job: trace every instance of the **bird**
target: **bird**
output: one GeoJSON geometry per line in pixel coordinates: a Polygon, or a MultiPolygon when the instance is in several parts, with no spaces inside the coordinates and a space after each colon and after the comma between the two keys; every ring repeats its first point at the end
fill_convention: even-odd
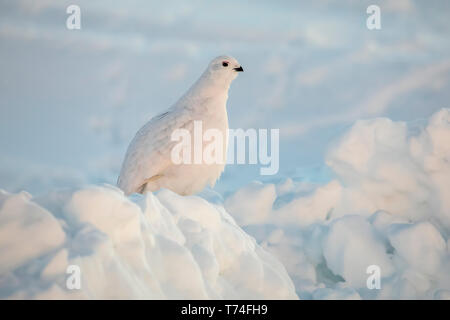
{"type": "Polygon", "coordinates": [[[224,170],[226,161],[228,138],[228,123],[227,106],[228,94],[231,83],[243,69],[239,62],[231,56],[223,55],[213,59],[199,78],[180,99],[166,111],[154,117],[138,130],[128,147],[116,185],[127,195],[135,193],[142,193],[153,192],[163,188],[168,189],[180,195],[192,195],[201,191],[208,185],[212,188],[224,170]],[[171,152],[177,142],[171,140],[171,134],[178,129],[183,129],[194,135],[195,121],[201,121],[203,131],[210,129],[217,129],[226,138],[223,144],[222,161],[215,163],[173,163],[171,152]]]}

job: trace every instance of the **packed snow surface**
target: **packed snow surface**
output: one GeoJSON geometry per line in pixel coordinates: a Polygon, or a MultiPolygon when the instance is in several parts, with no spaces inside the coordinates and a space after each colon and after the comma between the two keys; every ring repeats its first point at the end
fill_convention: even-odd
{"type": "Polygon", "coordinates": [[[113,187],[103,186],[92,186],[80,190],[56,192],[36,199],[25,193],[14,194],[0,193],[0,298],[39,299],[53,298],[124,299],[244,299],[257,298],[296,299],[295,289],[282,264],[264,250],[234,222],[233,218],[222,207],[214,205],[199,197],[181,197],[165,189],[156,196],[151,193],[144,196],[125,197],[121,191],[113,187]],[[71,265],[80,269],[81,289],[68,285],[73,274],[71,265]]]}

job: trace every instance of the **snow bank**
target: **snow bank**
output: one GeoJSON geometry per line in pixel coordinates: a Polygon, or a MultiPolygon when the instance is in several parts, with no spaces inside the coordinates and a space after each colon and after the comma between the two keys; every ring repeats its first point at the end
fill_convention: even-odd
{"type": "Polygon", "coordinates": [[[116,188],[95,186],[72,191],[59,191],[37,197],[25,193],[13,194],[0,191],[0,298],[255,298],[295,298],[318,299],[450,299],[450,109],[443,109],[432,116],[426,124],[396,122],[383,118],[359,121],[338,139],[327,155],[326,161],[336,177],[326,184],[288,180],[275,184],[254,182],[238,190],[224,201],[224,207],[199,197],[182,197],[168,191],[127,198],[116,188]],[[67,289],[67,267],[78,266],[81,272],[81,290],[67,289]],[[376,284],[374,269],[379,271],[380,287],[371,288],[368,284],[376,284]]]}
{"type": "Polygon", "coordinates": [[[169,191],[163,191],[156,195],[124,197],[120,190],[107,186],[94,186],[72,191],[59,191],[35,198],[26,193],[11,194],[0,191],[0,298],[39,298],[138,299],[209,299],[251,299],[297,299],[294,287],[282,264],[264,250],[234,222],[233,218],[220,206],[214,205],[199,197],[181,197],[169,191]],[[79,269],[81,288],[77,289],[70,285],[77,274],[69,265],[79,269]]]}
{"type": "Polygon", "coordinates": [[[443,109],[431,117],[426,124],[410,124],[382,118],[357,121],[330,149],[326,161],[335,174],[335,179],[324,185],[288,180],[275,185],[271,184],[253,183],[226,199],[224,208],[238,219],[248,233],[283,262],[295,284],[298,295],[302,298],[326,299],[383,298],[387,299],[410,298],[425,298],[448,299],[450,295],[450,262],[449,241],[450,227],[450,109],[443,109]],[[367,284],[371,264],[379,267],[381,279],[381,289],[368,289],[367,284]],[[259,204],[251,208],[245,198],[259,204]]]}

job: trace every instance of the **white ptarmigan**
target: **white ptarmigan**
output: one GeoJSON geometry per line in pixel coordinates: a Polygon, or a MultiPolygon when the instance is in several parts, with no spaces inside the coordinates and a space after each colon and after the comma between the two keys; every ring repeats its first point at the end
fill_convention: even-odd
{"type": "Polygon", "coordinates": [[[144,193],[150,191],[155,191],[161,188],[166,188],[182,195],[189,195],[199,192],[207,185],[214,186],[224,169],[227,154],[228,130],[228,119],[226,105],[230,84],[243,69],[235,58],[228,56],[219,56],[211,61],[206,70],[188,91],[167,111],[154,117],[139,130],[129,146],[126,154],[118,180],[118,187],[123,190],[126,195],[133,193],[144,193]],[[208,164],[204,163],[198,164],[176,164],[171,158],[172,148],[178,143],[170,138],[175,129],[187,129],[194,137],[194,121],[201,121],[203,131],[210,129],[218,129],[224,138],[223,162],[208,164]]]}

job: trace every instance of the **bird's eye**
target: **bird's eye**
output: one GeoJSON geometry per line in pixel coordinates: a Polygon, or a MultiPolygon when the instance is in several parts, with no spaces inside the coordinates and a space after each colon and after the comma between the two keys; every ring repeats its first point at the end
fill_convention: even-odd
{"type": "Polygon", "coordinates": [[[227,67],[228,66],[228,62],[223,61],[225,62],[222,63],[223,67],[227,67]]]}

